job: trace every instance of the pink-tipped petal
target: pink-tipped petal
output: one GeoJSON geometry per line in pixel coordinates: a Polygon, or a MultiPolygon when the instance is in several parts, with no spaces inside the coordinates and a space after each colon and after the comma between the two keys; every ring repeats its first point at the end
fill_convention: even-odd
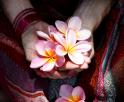
{"type": "Polygon", "coordinates": [[[49,49],[55,49],[55,42],[49,41],[47,41],[45,46],[44,44],[46,50],[49,49]]]}
{"type": "Polygon", "coordinates": [[[54,34],[62,37],[64,36],[61,32],[57,31],[57,30],[54,26],[50,25],[49,27],[48,25],[48,29],[50,37],[54,37],[54,34]]]}
{"type": "Polygon", "coordinates": [[[78,86],[74,88],[72,92],[72,96],[74,96],[75,97],[76,96],[81,98],[79,99],[85,100],[86,97],[85,94],[84,90],[79,86],[78,86]]]}
{"type": "Polygon", "coordinates": [[[58,61],[57,59],[55,66],[56,64],[56,67],[59,67],[63,65],[65,61],[65,59],[62,55],[62,57],[58,57],[58,61]]]}
{"type": "Polygon", "coordinates": [[[70,29],[66,35],[66,42],[67,46],[70,46],[71,44],[72,48],[75,44],[76,42],[76,32],[75,31],[70,29]]]}
{"type": "Polygon", "coordinates": [[[76,43],[75,48],[78,52],[86,52],[90,50],[91,50],[92,46],[89,42],[83,41],[79,41],[81,42],[76,43]]]}
{"type": "Polygon", "coordinates": [[[45,50],[48,56],[49,57],[55,55],[55,46],[54,42],[48,41],[47,42],[47,43],[45,47],[45,50]]]}
{"type": "Polygon", "coordinates": [[[54,37],[56,41],[60,44],[64,46],[66,42],[64,38],[65,37],[59,36],[61,35],[54,34],[54,37]]]}
{"type": "Polygon", "coordinates": [[[56,28],[54,26],[50,25],[49,27],[48,25],[48,31],[50,36],[54,36],[52,35],[55,34],[58,32],[56,28]]]}
{"type": "Polygon", "coordinates": [[[38,54],[43,56],[47,56],[45,49],[45,45],[48,43],[45,41],[37,41],[35,45],[36,50],[38,53],[38,54]]]}
{"type": "Polygon", "coordinates": [[[48,31],[51,33],[52,32],[57,32],[57,30],[53,25],[49,25],[48,27],[48,31]]]}
{"type": "Polygon", "coordinates": [[[57,35],[64,38],[66,36],[60,32],[57,32],[56,35],[57,35]]]}
{"type": "Polygon", "coordinates": [[[65,22],[57,20],[56,22],[55,20],[55,24],[58,30],[63,33],[65,34],[67,30],[67,24],[65,22]]]}
{"type": "Polygon", "coordinates": [[[65,85],[61,85],[59,95],[64,98],[70,98],[68,97],[72,96],[73,87],[67,84],[63,84],[65,85]]]}
{"type": "Polygon", "coordinates": [[[38,68],[45,64],[49,59],[47,58],[41,58],[37,57],[37,58],[32,59],[30,66],[32,68],[38,68]]]}
{"type": "Polygon", "coordinates": [[[81,19],[79,17],[75,16],[71,18],[70,19],[68,23],[68,27],[77,31],[80,30],[81,26],[81,19]]]}
{"type": "Polygon", "coordinates": [[[63,98],[59,98],[54,102],[69,102],[69,101],[63,98]]]}
{"type": "Polygon", "coordinates": [[[37,35],[45,39],[50,39],[49,35],[41,31],[37,31],[37,35]]]}
{"type": "Polygon", "coordinates": [[[57,55],[62,56],[63,56],[67,54],[67,52],[63,46],[59,45],[57,45],[55,51],[57,54],[57,55]]]}
{"type": "Polygon", "coordinates": [[[91,37],[91,31],[84,29],[82,31],[81,29],[78,33],[77,31],[77,40],[86,40],[91,37]]]}
{"type": "Polygon", "coordinates": [[[40,68],[40,70],[48,72],[46,71],[50,71],[54,68],[55,64],[55,60],[53,59],[54,60],[49,59],[47,62],[47,63],[44,64],[43,67],[40,68]]]}
{"type": "Polygon", "coordinates": [[[83,64],[84,62],[84,58],[82,54],[78,52],[74,52],[72,53],[68,53],[68,55],[71,61],[76,64],[83,64]]]}

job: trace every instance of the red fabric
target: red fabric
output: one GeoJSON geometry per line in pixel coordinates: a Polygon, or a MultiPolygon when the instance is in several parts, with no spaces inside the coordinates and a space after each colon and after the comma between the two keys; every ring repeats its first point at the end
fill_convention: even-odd
{"type": "MultiPolygon", "coordinates": [[[[120,9],[116,8],[118,9],[113,9],[108,16],[106,21],[104,33],[106,35],[103,42],[104,42],[101,47],[96,50],[96,48],[94,59],[93,57],[92,62],[87,70],[82,72],[81,75],[81,77],[79,85],[81,85],[84,89],[86,93],[87,98],[88,97],[87,99],[91,99],[92,97],[92,100],[95,96],[96,88],[99,75],[99,71],[100,71],[99,69],[101,61],[102,61],[102,57],[105,55],[103,54],[106,48],[108,40],[109,40],[109,36],[112,34],[116,23],[118,22],[120,13],[120,9]]],[[[124,45],[124,39],[123,41],[123,43],[121,42],[122,45],[124,45]]],[[[121,34],[122,37],[121,40],[122,38],[123,40],[124,38],[121,34]]],[[[122,48],[121,51],[123,51],[122,48]]],[[[116,57],[113,58],[116,59],[116,57]]],[[[118,54],[117,55],[118,57],[118,54]]]]}
{"type": "MultiPolygon", "coordinates": [[[[17,43],[10,38],[15,34],[12,29],[11,24],[8,24],[8,22],[6,22],[6,18],[5,18],[2,13],[0,23],[0,32],[1,32],[5,34],[10,37],[1,36],[0,34],[0,49],[6,52],[11,59],[15,61],[15,63],[17,63],[22,66],[27,66],[27,63],[24,64],[25,60],[26,62],[23,50],[17,43]]],[[[86,70],[81,73],[80,81],[79,85],[81,85],[84,89],[86,93],[87,98],[91,99],[95,96],[96,84],[98,76],[99,69],[98,68],[100,64],[101,58],[104,51],[105,45],[106,47],[106,42],[108,39],[108,35],[106,35],[104,42],[105,42],[103,46],[99,49],[96,50],[95,57],[93,59],[91,65],[90,63],[90,68],[86,70]]],[[[117,62],[121,60],[124,56],[124,27],[122,27],[120,33],[119,41],[117,49],[112,62],[112,67],[114,67],[117,62]]],[[[114,22],[113,21],[116,16],[115,10],[113,14],[113,16],[111,16],[113,20],[109,22],[109,27],[107,22],[106,29],[107,27],[107,32],[111,31],[112,26],[114,22]]],[[[115,71],[113,68],[115,75],[118,69],[117,67],[115,71]]],[[[124,84],[120,82],[119,86],[120,84],[123,87],[124,84]]],[[[121,78],[122,79],[124,79],[122,75],[121,78]]],[[[122,67],[119,68],[122,69],[124,68],[122,67]]],[[[120,71],[122,70],[118,70],[120,71]]],[[[117,74],[119,74],[118,72],[117,74]]]]}
{"type": "Polygon", "coordinates": [[[15,19],[13,23],[13,26],[15,30],[18,41],[19,39],[20,41],[21,35],[24,31],[31,23],[40,21],[40,17],[39,16],[33,8],[30,8],[26,9],[20,12],[15,19]]]}

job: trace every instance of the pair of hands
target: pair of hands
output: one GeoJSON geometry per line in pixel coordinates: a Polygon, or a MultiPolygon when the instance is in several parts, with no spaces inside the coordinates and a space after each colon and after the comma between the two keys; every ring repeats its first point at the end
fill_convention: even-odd
{"type": "MultiPolygon", "coordinates": [[[[39,69],[35,69],[36,73],[40,76],[43,77],[47,77],[55,79],[61,78],[65,78],[71,76],[73,76],[84,69],[88,68],[88,65],[91,61],[92,56],[93,58],[94,52],[93,41],[91,37],[90,41],[92,45],[92,50],[91,50],[87,53],[85,55],[86,59],[84,63],[81,65],[74,64],[74,63],[69,60],[67,60],[65,64],[61,67],[63,68],[58,68],[61,70],[54,70],[50,72],[44,72],[39,69]]],[[[42,31],[46,33],[48,33],[48,29],[47,29],[49,25],[46,23],[42,21],[40,22],[38,22],[29,26],[26,30],[22,35],[22,42],[24,49],[26,57],[27,60],[30,61],[35,57],[37,56],[35,46],[36,41],[39,39],[36,33],[36,31],[42,31]]]]}

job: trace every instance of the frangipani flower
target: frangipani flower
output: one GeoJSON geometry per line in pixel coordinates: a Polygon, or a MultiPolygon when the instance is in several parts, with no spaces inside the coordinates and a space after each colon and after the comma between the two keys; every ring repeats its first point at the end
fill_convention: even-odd
{"type": "Polygon", "coordinates": [[[47,34],[42,31],[36,31],[36,32],[38,36],[43,38],[47,40],[49,40],[55,42],[56,42],[54,38],[54,34],[59,35],[57,36],[62,36],[64,35],[57,31],[57,30],[54,26],[50,25],[49,27],[48,25],[48,34],[47,34]]]}
{"type": "MultiPolygon", "coordinates": [[[[52,68],[48,70],[52,70],[52,69],[54,65],[57,66],[57,64],[54,64],[60,62],[63,64],[65,60],[64,58],[65,55],[69,55],[68,56],[73,63],[78,64],[82,64],[86,61],[86,57],[82,54],[85,53],[86,53],[91,50],[92,47],[90,42],[86,41],[91,36],[91,32],[90,31],[85,29],[81,30],[81,22],[80,18],[75,16],[76,17],[72,17],[68,22],[68,26],[65,22],[59,21],[59,20],[55,22],[57,29],[53,26],[48,26],[48,34],[45,33],[41,31],[37,31],[37,35],[45,39],[49,42],[53,42],[52,43],[54,47],[55,48],[51,48],[51,46],[48,46],[46,50],[46,46],[43,47],[41,43],[41,45],[42,47],[36,48],[37,51],[40,56],[42,56],[42,60],[41,63],[34,65],[35,64],[31,64],[31,67],[37,68],[37,66],[41,66],[41,68],[39,69],[44,70],[45,68],[42,66],[45,66],[46,62],[52,61],[51,66],[49,63],[50,68],[52,68]],[[41,48],[40,50],[43,52],[42,50],[46,51],[45,53],[45,55],[41,53],[40,54],[39,48],[41,48]],[[50,54],[47,54],[46,53],[48,49],[50,50],[50,54]],[[53,60],[48,60],[48,59],[52,59],[53,60]],[[62,60],[63,58],[64,60],[62,60]]],[[[35,63],[36,59],[35,59],[31,61],[35,63]]],[[[50,45],[49,43],[48,45],[50,45]]],[[[45,42],[44,44],[45,45],[45,42]]]]}
{"type": "Polygon", "coordinates": [[[39,41],[37,42],[35,48],[36,46],[36,50],[38,54],[38,56],[31,61],[31,63],[30,67],[33,68],[39,68],[40,66],[40,70],[45,71],[51,71],[55,66],[58,67],[63,65],[65,61],[65,58],[62,56],[58,56],[55,52],[55,44],[53,42],[47,41],[39,41]]]}
{"type": "Polygon", "coordinates": [[[86,98],[84,91],[80,86],[78,86],[74,88],[72,86],[65,84],[61,86],[60,89],[60,93],[59,91],[60,98],[59,98],[54,102],[85,102],[85,98],[86,98]]]}
{"type": "Polygon", "coordinates": [[[54,35],[54,37],[59,44],[56,45],[56,53],[61,56],[63,56],[67,54],[68,54],[69,57],[71,61],[75,63],[76,64],[83,64],[85,59],[84,60],[84,55],[81,53],[89,51],[91,49],[91,45],[90,43],[86,41],[82,41],[76,42],[77,41],[76,39],[76,35],[75,31],[71,30],[69,30],[66,35],[65,38],[60,36],[54,35]]]}
{"type": "Polygon", "coordinates": [[[70,29],[75,31],[76,33],[76,39],[79,40],[86,40],[91,37],[91,31],[90,31],[87,29],[81,29],[81,25],[82,23],[80,18],[76,16],[75,16],[71,18],[70,18],[68,22],[68,24],[62,21],[58,20],[55,22],[55,24],[58,30],[65,35],[66,35],[68,30],[70,29]]]}

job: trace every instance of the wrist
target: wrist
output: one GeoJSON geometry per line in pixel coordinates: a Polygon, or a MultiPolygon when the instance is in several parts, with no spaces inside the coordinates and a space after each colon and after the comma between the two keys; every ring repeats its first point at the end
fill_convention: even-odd
{"type": "Polygon", "coordinates": [[[5,12],[5,13],[10,21],[13,22],[13,21],[18,14],[22,11],[28,8],[33,8],[30,2],[28,1],[30,0],[2,0],[3,8],[5,12]]]}
{"type": "Polygon", "coordinates": [[[74,15],[75,16],[81,17],[80,18],[82,22],[81,28],[84,29],[86,29],[92,32],[97,28],[102,18],[101,16],[97,17],[96,15],[92,14],[87,15],[89,14],[85,12],[83,13],[76,12],[74,15]]]}
{"type": "Polygon", "coordinates": [[[75,12],[74,14],[75,16],[79,16],[81,18],[82,22],[82,28],[86,28],[92,30],[90,31],[94,31],[99,25],[101,21],[104,17],[105,16],[106,16],[110,9],[112,4],[112,0],[85,0],[85,1],[81,3],[81,4],[75,12]]]}
{"type": "Polygon", "coordinates": [[[25,32],[25,31],[29,26],[38,22],[42,20],[40,18],[36,11],[32,8],[28,8],[24,10],[19,13],[15,18],[13,22],[13,27],[15,31],[16,35],[16,38],[19,40],[21,40],[23,32],[25,32]]]}

